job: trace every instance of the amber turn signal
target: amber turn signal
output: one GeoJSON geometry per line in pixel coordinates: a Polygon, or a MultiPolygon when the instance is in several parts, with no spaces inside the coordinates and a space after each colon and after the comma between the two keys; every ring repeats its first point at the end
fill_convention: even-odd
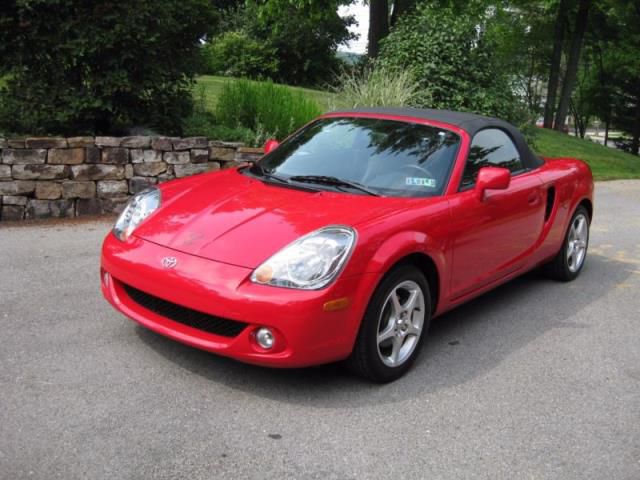
{"type": "Polygon", "coordinates": [[[346,297],[333,300],[324,303],[323,308],[324,311],[335,311],[344,309],[349,306],[349,299],[346,297]]]}

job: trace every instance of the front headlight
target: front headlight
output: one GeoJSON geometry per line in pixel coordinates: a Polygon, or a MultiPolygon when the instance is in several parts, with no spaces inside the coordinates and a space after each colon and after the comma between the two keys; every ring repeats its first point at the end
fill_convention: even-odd
{"type": "Polygon", "coordinates": [[[356,234],[354,230],[345,226],[328,226],[315,231],[296,240],[270,258],[256,269],[250,277],[253,282],[275,286],[300,289],[320,289],[333,281],[343,268],[355,244],[356,234]]]}
{"type": "Polygon", "coordinates": [[[119,217],[113,229],[113,232],[117,238],[123,241],[127,239],[140,224],[152,213],[160,206],[161,195],[159,189],[155,188],[151,188],[141,192],[132,197],[119,217]]]}

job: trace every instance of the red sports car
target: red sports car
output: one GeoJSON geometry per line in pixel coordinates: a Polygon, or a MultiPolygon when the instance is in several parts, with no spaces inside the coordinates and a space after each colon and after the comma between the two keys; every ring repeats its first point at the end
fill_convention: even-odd
{"type": "Polygon", "coordinates": [[[258,163],[168,182],[133,197],[102,246],[102,293],[115,308],[147,328],[189,345],[249,363],[274,367],[300,367],[345,360],[357,373],[378,382],[390,382],[405,373],[416,359],[432,318],[540,265],[554,278],[565,281],[576,279],[585,263],[593,208],[593,182],[589,166],[576,159],[541,159],[530,150],[519,131],[502,120],[450,111],[384,108],[354,110],[323,115],[279,143],[268,141],[264,157],[258,163]]]}

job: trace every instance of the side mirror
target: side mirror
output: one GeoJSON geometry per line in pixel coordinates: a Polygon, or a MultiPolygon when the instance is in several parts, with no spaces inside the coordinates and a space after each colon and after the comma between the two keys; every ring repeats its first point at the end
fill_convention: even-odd
{"type": "Polygon", "coordinates": [[[274,139],[270,139],[265,142],[264,149],[264,154],[267,154],[274,150],[279,146],[279,142],[274,139]]]}
{"type": "Polygon", "coordinates": [[[493,167],[484,167],[479,170],[476,181],[475,191],[479,201],[484,201],[485,195],[485,191],[490,190],[503,190],[508,188],[510,184],[511,174],[509,170],[505,168],[493,167]]]}

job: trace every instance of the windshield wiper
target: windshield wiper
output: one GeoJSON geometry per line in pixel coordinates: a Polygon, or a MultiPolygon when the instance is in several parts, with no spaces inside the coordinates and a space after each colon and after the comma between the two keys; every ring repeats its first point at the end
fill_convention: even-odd
{"type": "Polygon", "coordinates": [[[332,176],[312,175],[298,175],[296,176],[289,177],[288,181],[311,183],[327,185],[338,187],[348,187],[365,193],[374,196],[379,196],[379,194],[356,182],[341,179],[332,176]]]}

